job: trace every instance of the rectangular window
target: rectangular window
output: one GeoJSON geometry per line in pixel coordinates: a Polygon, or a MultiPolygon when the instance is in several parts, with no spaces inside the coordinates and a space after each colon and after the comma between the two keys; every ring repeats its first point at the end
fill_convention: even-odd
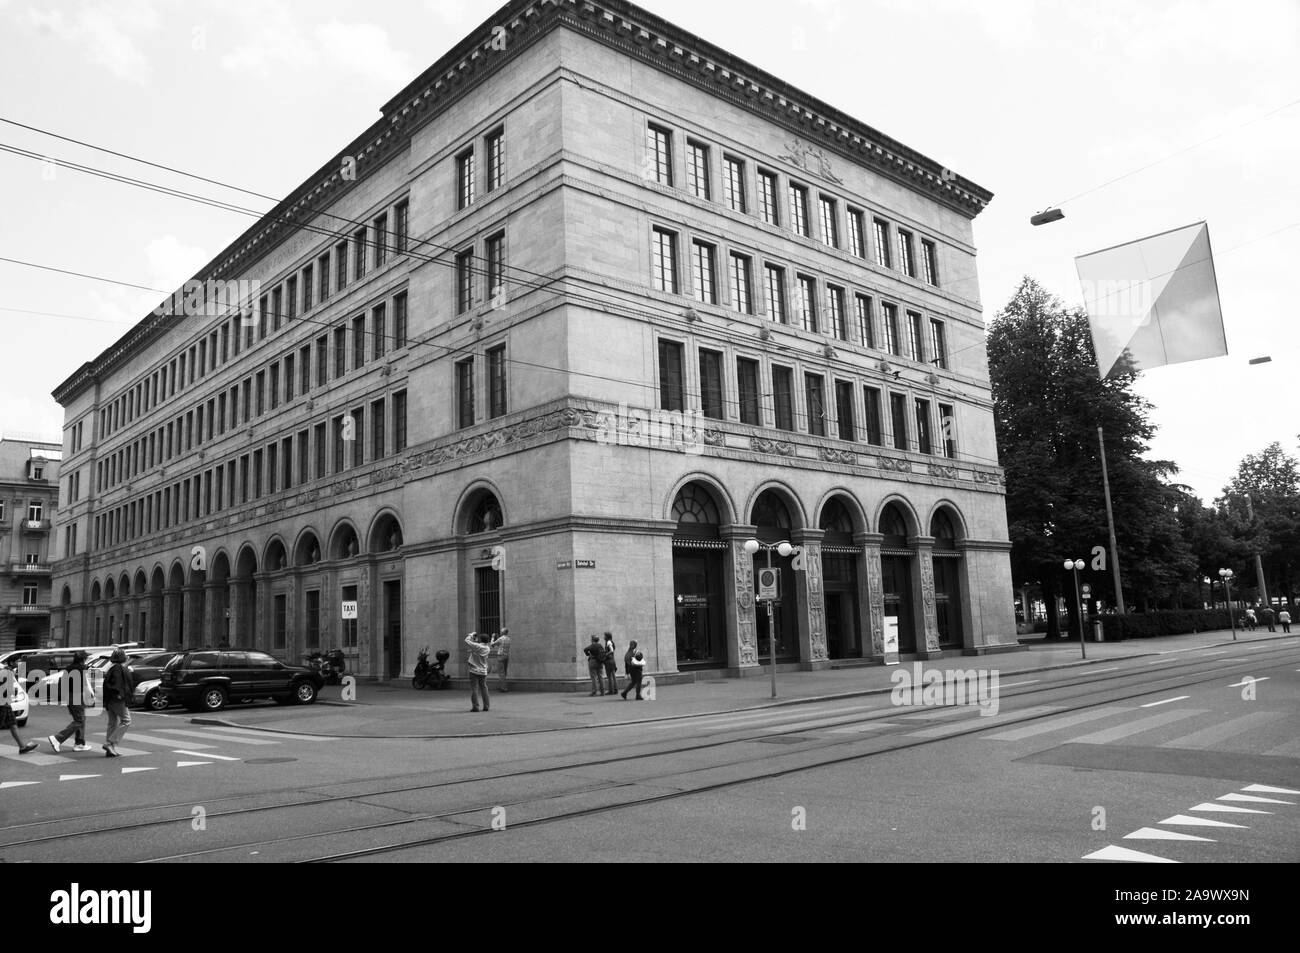
{"type": "Polygon", "coordinates": [[[714,266],[715,246],[699,241],[692,241],[692,264],[695,296],[697,300],[710,304],[717,304],[717,298],[714,266]]]}
{"type": "Polygon", "coordinates": [[[256,416],[261,417],[265,412],[265,372],[259,371],[255,376],[256,416]]]}
{"type": "Polygon", "coordinates": [[[685,409],[684,400],[684,381],[683,348],[682,344],[661,339],[659,343],[659,365],[660,409],[670,411],[680,411],[685,409]]]}
{"type": "Polygon", "coordinates": [[[918,447],[920,453],[929,454],[933,453],[931,434],[930,405],[929,401],[917,399],[915,405],[918,447]]]}
{"type": "Polygon", "coordinates": [[[362,314],[354,318],[352,323],[353,335],[353,351],[352,366],[354,370],[363,367],[365,362],[366,326],[366,315],[362,314]]]}
{"type": "Polygon", "coordinates": [[[248,423],[252,417],[252,382],[251,378],[246,378],[242,384],[243,423],[248,423]]]}
{"type": "Polygon", "coordinates": [[[892,268],[889,240],[889,223],[877,218],[873,220],[875,238],[877,265],[886,268],[892,268]]]}
{"type": "Polygon", "coordinates": [[[777,198],[778,190],[778,180],[776,174],[760,170],[758,174],[759,192],[759,206],[760,218],[764,223],[775,226],[779,226],[779,214],[777,198]]]}
{"type": "Polygon", "coordinates": [[[381,303],[372,309],[372,353],[375,360],[381,359],[385,354],[387,343],[386,310],[386,305],[381,303]]]}
{"type": "Polygon", "coordinates": [[[363,227],[354,232],[352,237],[353,245],[353,264],[354,280],[359,280],[365,275],[367,266],[367,229],[363,227]]]}
{"type": "Polygon", "coordinates": [[[495,419],[505,415],[507,411],[506,370],[505,348],[504,345],[486,351],[488,377],[489,405],[489,417],[495,419]]]}
{"type": "Polygon", "coordinates": [[[833,286],[828,286],[827,290],[828,306],[828,315],[830,323],[829,333],[837,339],[847,341],[848,337],[844,309],[844,290],[833,286]]]}
{"type": "Polygon", "coordinates": [[[473,358],[457,362],[455,366],[456,374],[457,425],[461,429],[473,426],[475,420],[473,358]]]}
{"type": "Polygon", "coordinates": [[[733,309],[742,314],[753,314],[753,305],[750,287],[750,275],[751,261],[749,257],[732,252],[730,256],[730,267],[731,297],[733,309]]]}
{"type": "Polygon", "coordinates": [[[723,419],[724,415],[723,399],[722,354],[718,352],[702,349],[699,352],[699,364],[701,395],[701,411],[704,416],[713,419],[723,419]]]}
{"type": "Polygon", "coordinates": [[[913,361],[924,362],[923,331],[922,316],[916,312],[908,311],[909,351],[908,355],[913,361]]]}
{"type": "Polygon", "coordinates": [[[457,193],[457,210],[462,210],[470,206],[475,198],[475,170],[473,149],[471,148],[456,156],[457,193]]]}
{"type": "Polygon", "coordinates": [[[848,208],[847,215],[849,246],[849,251],[854,255],[860,258],[867,258],[865,239],[865,221],[864,214],[859,210],[848,208]]]}
{"type": "Polygon", "coordinates": [[[365,456],[365,447],[364,408],[354,408],[351,413],[353,422],[352,441],[352,467],[359,467],[364,464],[365,456]]]}
{"type": "Polygon", "coordinates": [[[891,413],[891,422],[893,430],[893,445],[896,450],[908,450],[906,396],[901,394],[890,393],[891,413]]]}
{"type": "Polygon", "coordinates": [[[932,241],[922,240],[922,254],[923,276],[925,282],[938,287],[937,272],[936,247],[932,241]]]}
{"type": "Polygon", "coordinates": [[[282,288],[278,287],[273,290],[271,307],[272,323],[273,330],[280,331],[284,317],[283,308],[284,297],[282,288]]]}
{"type": "Polygon", "coordinates": [[[457,313],[466,313],[473,307],[473,248],[458,253],[455,257],[456,287],[456,299],[457,313]]]}
{"type": "Polygon", "coordinates": [[[862,346],[872,348],[876,347],[872,315],[871,298],[857,293],[855,297],[855,311],[857,342],[862,346]]]}
{"type": "Polygon", "coordinates": [[[724,201],[731,210],[742,213],[747,212],[747,208],[745,184],[745,170],[743,161],[731,156],[724,156],[724,201]]]}
{"type": "Polygon", "coordinates": [[[273,494],[277,492],[278,485],[279,469],[278,449],[277,444],[273,443],[266,448],[267,472],[267,490],[268,494],[273,494]]]}
{"type": "Polygon", "coordinates": [[[320,646],[321,634],[321,595],[319,590],[309,590],[305,593],[306,601],[304,644],[306,648],[316,648],[320,646]]]}
{"type": "Polygon", "coordinates": [[[839,248],[838,222],[836,204],[834,199],[820,194],[819,199],[820,225],[821,229],[821,241],[830,247],[839,248]]]}
{"type": "Polygon", "coordinates": [[[882,305],[886,351],[890,354],[901,357],[901,348],[896,305],[886,303],[882,305]]]}
{"type": "Polygon", "coordinates": [[[487,295],[492,301],[493,307],[501,307],[504,303],[504,246],[505,236],[503,231],[490,237],[486,240],[487,275],[487,295]]]}
{"type": "Polygon", "coordinates": [[[806,237],[810,237],[808,217],[808,192],[806,188],[790,182],[788,189],[791,227],[796,234],[806,237]]]}
{"type": "Polygon", "coordinates": [[[263,491],[263,458],[261,450],[255,450],[253,454],[253,491],[255,499],[260,499],[263,491]]]}
{"type": "Polygon", "coordinates": [[[346,327],[339,327],[334,330],[334,379],[338,380],[346,374],[346,327]]]}
{"type": "Polygon", "coordinates": [[[944,323],[937,319],[930,319],[930,344],[931,362],[940,368],[947,369],[948,363],[944,323]]]}
{"type": "Polygon", "coordinates": [[[270,408],[273,410],[277,408],[279,404],[280,388],[279,390],[280,378],[280,367],[278,363],[271,365],[269,372],[269,384],[270,408]]]}
{"type": "Polygon", "coordinates": [[[316,387],[322,387],[327,383],[328,375],[328,336],[321,336],[316,339],[316,387]]]}
{"type": "Polygon", "coordinates": [[[403,254],[407,251],[409,239],[409,202],[405,200],[395,205],[394,250],[396,254],[403,254]]]}
{"type": "Polygon", "coordinates": [[[344,241],[337,244],[335,248],[335,263],[336,277],[335,282],[336,290],[341,291],[346,288],[348,281],[347,269],[348,265],[347,252],[347,242],[344,241]]]}
{"type": "Polygon", "coordinates": [[[676,294],[678,290],[678,277],[676,261],[676,237],[675,233],[656,227],[653,231],[652,270],[652,279],[655,290],[676,294]]]}
{"type": "Polygon", "coordinates": [[[322,423],[314,426],[315,470],[315,478],[319,479],[327,475],[326,464],[326,443],[327,437],[326,424],[322,423]]]}
{"type": "MultiPolygon", "coordinates": [[[[270,304],[269,306],[268,296],[264,295],[259,298],[259,304],[257,324],[257,340],[264,340],[268,335],[270,304]]],[[[185,359],[182,354],[181,361],[181,376],[183,381],[185,359]]],[[[251,339],[248,343],[251,345],[251,339]]]]}
{"type": "Polygon", "coordinates": [[[838,435],[841,440],[852,441],[856,438],[853,415],[853,386],[851,382],[836,380],[835,385],[838,435]]]}
{"type": "MultiPolygon", "coordinates": [[[[293,437],[286,437],[280,442],[281,449],[280,456],[282,461],[283,473],[282,489],[288,490],[293,487],[293,437]]],[[[219,466],[216,470],[219,478],[221,470],[219,466]]]]}
{"type": "Polygon", "coordinates": [[[504,183],[504,141],[503,130],[499,129],[488,134],[485,138],[485,153],[487,161],[487,177],[486,190],[490,192],[502,187],[504,183]]]}
{"type": "Polygon", "coordinates": [[[305,430],[299,432],[297,436],[298,454],[298,484],[302,485],[310,482],[310,463],[309,432],[305,430]]]}
{"type": "Polygon", "coordinates": [[[337,474],[343,472],[345,468],[345,448],[344,415],[339,415],[333,418],[333,473],[337,474]]]}
{"type": "Polygon", "coordinates": [[[385,403],[382,398],[371,403],[371,423],[372,445],[371,454],[373,460],[381,460],[385,455],[385,403]]]}
{"type": "MultiPolygon", "coordinates": [[[[344,649],[356,648],[358,644],[358,619],[341,619],[341,644],[344,649]]],[[[356,602],[358,597],[358,587],[355,585],[341,586],[341,601],[346,602],[356,602]]]]}
{"type": "Polygon", "coordinates": [[[955,444],[955,413],[953,405],[938,404],[940,419],[940,437],[943,455],[949,459],[956,459],[955,444]]]}
{"type": "Polygon", "coordinates": [[[295,355],[289,354],[284,359],[284,377],[285,391],[284,396],[286,402],[290,402],[294,399],[296,379],[295,374],[295,355]]]}
{"type": "Polygon", "coordinates": [[[798,278],[798,293],[799,323],[804,330],[814,332],[818,331],[817,310],[816,285],[815,279],[801,274],[798,278]]]}
{"type": "Polygon", "coordinates": [[[759,369],[758,362],[750,359],[737,358],[737,376],[740,419],[742,423],[756,426],[761,425],[759,397],[759,369]]]}
{"type": "Polygon", "coordinates": [[[808,431],[811,435],[825,436],[826,430],[825,424],[826,420],[823,379],[820,375],[806,374],[805,379],[805,392],[807,405],[808,425],[808,431]]]}
{"type": "Polygon", "coordinates": [[[773,366],[772,371],[774,408],[775,412],[775,426],[779,429],[786,431],[794,431],[793,386],[793,371],[787,368],[773,366]]]}
{"type": "Polygon", "coordinates": [[[403,453],[407,446],[407,396],[404,390],[393,395],[393,444],[395,453],[403,453]]]}
{"type": "Polygon", "coordinates": [[[313,306],[314,284],[314,272],[313,265],[308,264],[303,268],[302,275],[302,311],[304,314],[310,311],[313,306]]]}
{"type": "Polygon", "coordinates": [[[330,273],[330,269],[331,261],[328,253],[319,257],[317,262],[319,279],[318,290],[318,298],[323,303],[329,298],[331,290],[330,273]]]}
{"type": "Polygon", "coordinates": [[[706,200],[711,200],[709,157],[708,147],[692,140],[687,140],[687,186],[693,196],[706,200]]]}
{"type": "Polygon", "coordinates": [[[394,306],[393,349],[399,349],[406,346],[407,340],[407,292],[401,292],[394,297],[393,302],[394,306]]]}
{"type": "Polygon", "coordinates": [[[765,264],[765,285],[768,311],[771,320],[787,323],[788,319],[785,296],[785,273],[783,268],[770,264],[765,264]]]}
{"type": "Polygon", "coordinates": [[[374,247],[374,260],[376,269],[381,267],[387,262],[388,246],[388,223],[386,214],[382,214],[373,219],[374,247]]]}
{"type": "Polygon", "coordinates": [[[913,249],[913,239],[911,233],[899,228],[898,234],[900,257],[900,267],[903,272],[910,277],[916,277],[916,273],[913,249]]]}
{"type": "Polygon", "coordinates": [[[654,181],[662,185],[673,186],[672,165],[672,153],[671,132],[665,129],[651,125],[648,129],[647,141],[648,157],[648,167],[653,170],[654,181]]]}

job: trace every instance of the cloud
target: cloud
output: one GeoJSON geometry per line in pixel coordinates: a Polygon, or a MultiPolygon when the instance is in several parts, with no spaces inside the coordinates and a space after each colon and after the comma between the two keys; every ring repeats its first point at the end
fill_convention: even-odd
{"type": "Polygon", "coordinates": [[[152,240],[145,248],[145,255],[151,286],[164,290],[177,288],[194,276],[199,269],[210,260],[211,255],[200,247],[184,245],[176,236],[168,234],[152,240]]]}
{"type": "Polygon", "coordinates": [[[18,19],[20,23],[42,34],[59,38],[81,50],[92,63],[103,67],[119,78],[141,85],[147,84],[153,73],[149,59],[136,42],[139,37],[157,32],[160,26],[157,12],[147,0],[123,0],[110,6],[100,5],[79,7],[70,16],[57,9],[41,11],[29,6],[18,19]]]}

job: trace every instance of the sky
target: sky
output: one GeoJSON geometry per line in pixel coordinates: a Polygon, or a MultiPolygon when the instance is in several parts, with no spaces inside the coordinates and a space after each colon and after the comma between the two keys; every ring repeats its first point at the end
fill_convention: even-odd
{"type": "MultiPolygon", "coordinates": [[[[1242,457],[1276,440],[1295,455],[1300,424],[1285,387],[1300,360],[1300,327],[1286,282],[1300,257],[1300,192],[1294,176],[1300,133],[1300,8],[1296,0],[1209,2],[1039,2],[994,0],[644,0],[641,6],[785,80],[995,192],[991,205],[975,220],[980,296],[988,320],[1028,274],[1070,304],[1083,304],[1074,256],[1199,221],[1209,224],[1230,355],[1151,371],[1141,377],[1136,390],[1155,405],[1152,457],[1176,461],[1182,481],[1207,500],[1217,496],[1242,457]],[[1029,215],[1058,205],[1066,215],[1060,222],[1032,228],[1029,215]]],[[[0,1],[0,116],[278,197],[287,194],[378,117],[381,105],[500,6],[463,0],[225,0],[0,1]]],[[[251,219],[0,152],[0,255],[161,289],[175,289],[247,227],[251,219]]],[[[146,315],[160,295],[0,262],[0,433],[60,435],[64,418],[50,391],[146,315]]],[[[0,122],[0,144],[220,196],[264,211],[271,203],[203,186],[0,122]]]]}

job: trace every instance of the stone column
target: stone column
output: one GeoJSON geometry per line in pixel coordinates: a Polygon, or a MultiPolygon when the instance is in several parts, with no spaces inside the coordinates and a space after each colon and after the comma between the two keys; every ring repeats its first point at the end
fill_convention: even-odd
{"type": "Polygon", "coordinates": [[[795,571],[792,583],[796,587],[803,610],[798,617],[800,648],[800,662],[802,670],[818,670],[830,667],[825,626],[825,612],[821,549],[824,530],[804,529],[793,532],[792,543],[801,548],[804,567],[804,571],[795,571]]]}
{"type": "Polygon", "coordinates": [[[148,602],[149,609],[148,640],[151,645],[160,647],[165,645],[164,637],[165,627],[164,612],[164,598],[161,590],[151,590],[148,602]]]}
{"type": "Polygon", "coordinates": [[[917,569],[913,579],[914,622],[918,636],[917,641],[917,654],[920,659],[941,658],[935,606],[935,591],[932,549],[935,539],[926,535],[908,538],[909,547],[914,550],[917,569]]]}
{"type": "Polygon", "coordinates": [[[755,589],[752,557],[744,551],[744,542],[756,535],[756,527],[741,524],[720,527],[721,536],[728,545],[724,566],[724,577],[731,581],[726,587],[725,615],[727,622],[727,662],[729,672],[740,677],[748,671],[757,672],[760,663],[757,654],[757,641],[755,589]]]}
{"type": "Polygon", "coordinates": [[[262,572],[255,574],[256,590],[251,609],[252,628],[248,642],[251,647],[260,650],[265,650],[269,644],[268,634],[272,603],[271,580],[269,574],[262,572]]]}
{"type": "Polygon", "coordinates": [[[863,555],[860,561],[863,571],[859,574],[858,587],[859,614],[867,630],[870,646],[864,645],[868,655],[882,661],[884,654],[884,609],[881,552],[883,535],[876,533],[859,533],[854,535],[854,544],[862,547],[863,555]]]}
{"type": "Polygon", "coordinates": [[[203,644],[210,645],[217,645],[224,637],[222,630],[222,610],[218,596],[225,588],[223,584],[213,581],[205,581],[203,588],[204,594],[202,632],[203,644]]]}
{"type": "Polygon", "coordinates": [[[169,587],[163,590],[164,616],[163,626],[164,646],[169,649],[176,649],[181,647],[181,609],[182,589],[169,587]]]}
{"type": "Polygon", "coordinates": [[[246,622],[245,618],[248,589],[246,581],[238,579],[231,579],[228,584],[228,606],[230,613],[226,636],[231,645],[244,645],[243,635],[246,630],[246,622]]]}
{"type": "Polygon", "coordinates": [[[203,585],[192,583],[184,586],[184,643],[186,647],[196,647],[208,644],[205,634],[204,622],[203,585]]]}

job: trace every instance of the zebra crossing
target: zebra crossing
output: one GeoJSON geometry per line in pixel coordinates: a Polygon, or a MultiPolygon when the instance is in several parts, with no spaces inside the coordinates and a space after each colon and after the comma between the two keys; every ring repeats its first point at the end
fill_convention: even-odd
{"type": "Polygon", "coordinates": [[[1219,710],[1176,705],[1184,698],[1170,699],[1172,706],[1110,705],[1069,712],[1061,705],[1044,705],[1001,711],[991,716],[982,715],[976,706],[932,708],[886,707],[879,703],[848,705],[834,703],[776,707],[668,721],[642,726],[642,730],[690,733],[760,732],[765,735],[794,734],[831,738],[887,731],[894,737],[935,740],[972,732],[980,742],[1005,743],[1040,741],[1051,744],[1105,745],[1118,743],[1188,750],[1211,750],[1232,742],[1235,748],[1281,757],[1300,757],[1300,719],[1295,712],[1260,709],[1244,705],[1241,713],[1226,716],[1219,710]],[[1004,725],[1004,730],[983,731],[1004,725]]]}
{"type": "MultiPolygon", "coordinates": [[[[48,742],[42,739],[44,750],[21,756],[15,748],[6,745],[0,748],[0,758],[18,762],[26,767],[50,768],[49,777],[38,777],[19,780],[0,780],[0,791],[51,782],[58,783],[81,781],[116,775],[128,775],[169,769],[192,768],[241,762],[245,755],[262,753],[261,749],[290,742],[328,742],[338,739],[319,736],[298,735],[223,726],[185,728],[152,728],[148,731],[128,731],[125,739],[129,744],[116,746],[122,759],[154,758],[161,763],[147,765],[125,763],[105,757],[101,747],[102,739],[90,736],[91,751],[74,752],[68,743],[59,754],[48,751],[48,742]]],[[[0,760],[0,779],[6,773],[0,760]]]]}

